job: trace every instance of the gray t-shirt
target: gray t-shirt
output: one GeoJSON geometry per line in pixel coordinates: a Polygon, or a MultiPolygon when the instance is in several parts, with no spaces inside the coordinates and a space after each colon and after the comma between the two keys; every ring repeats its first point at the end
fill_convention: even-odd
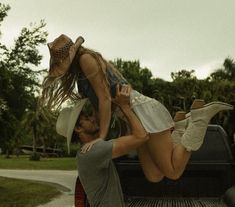
{"type": "Polygon", "coordinates": [[[117,173],[116,169],[112,160],[112,148],[113,144],[112,140],[106,141],[100,140],[92,146],[89,152],[83,153],[78,152],[77,156],[78,162],[78,167],[79,177],[85,191],[87,195],[88,200],[91,207],[125,207],[122,190],[121,187],[119,177],[117,173]]]}

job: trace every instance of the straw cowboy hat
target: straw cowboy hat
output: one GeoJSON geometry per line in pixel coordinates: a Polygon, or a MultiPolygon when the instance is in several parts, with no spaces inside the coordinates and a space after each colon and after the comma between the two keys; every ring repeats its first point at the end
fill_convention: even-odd
{"type": "Polygon", "coordinates": [[[71,140],[76,122],[81,112],[83,107],[85,104],[87,100],[87,98],[86,98],[78,101],[74,107],[67,107],[63,109],[62,110],[59,115],[57,119],[56,125],[56,129],[57,133],[67,138],[68,153],[70,153],[70,146],[71,140]]]}
{"type": "Polygon", "coordinates": [[[57,77],[59,73],[59,75],[65,74],[68,70],[75,56],[78,49],[84,41],[84,37],[79,36],[75,42],[75,43],[67,36],[63,34],[62,34],[52,42],[51,42],[47,44],[49,49],[50,55],[49,75],[51,77],[57,77]]]}

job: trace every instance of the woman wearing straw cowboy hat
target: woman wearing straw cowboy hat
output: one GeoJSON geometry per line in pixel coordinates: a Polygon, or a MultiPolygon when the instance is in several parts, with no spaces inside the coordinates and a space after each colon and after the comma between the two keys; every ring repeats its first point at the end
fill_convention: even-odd
{"type": "MultiPolygon", "coordinates": [[[[208,124],[213,116],[220,111],[225,110],[232,110],[234,106],[221,102],[213,102],[205,105],[202,100],[196,100],[192,105],[188,118],[175,123],[167,109],[161,103],[154,99],[145,96],[132,89],[130,96],[131,107],[138,117],[146,130],[150,135],[149,140],[138,148],[137,152],[145,175],[148,180],[152,182],[158,182],[165,176],[171,179],[176,179],[180,177],[183,172],[192,152],[198,150],[203,143],[204,138],[208,124]],[[175,130],[171,134],[173,126],[175,130]],[[174,145],[174,140],[178,141],[174,145]]],[[[111,114],[114,110],[113,98],[115,97],[115,89],[117,84],[127,84],[127,82],[114,66],[107,61],[98,53],[81,46],[84,40],[81,36],[78,38],[74,44],[68,36],[61,35],[52,42],[48,44],[51,57],[49,75],[44,79],[43,87],[42,100],[52,106],[59,105],[69,98],[78,98],[88,97],[98,113],[100,129],[99,134],[100,138],[105,139],[109,128],[111,114]],[[78,92],[74,91],[78,88],[78,92]]],[[[89,150],[92,145],[92,141],[90,145],[86,145],[84,148],[89,150]]]]}
{"type": "Polygon", "coordinates": [[[92,141],[94,144],[92,148],[88,152],[78,151],[77,155],[79,178],[86,193],[89,203],[91,207],[124,207],[125,205],[122,191],[118,175],[115,167],[112,161],[112,159],[122,156],[141,145],[148,140],[148,136],[146,132],[138,119],[131,109],[129,104],[130,86],[117,87],[116,103],[118,104],[129,121],[132,131],[130,135],[125,136],[105,141],[99,137],[99,128],[95,116],[87,116],[86,112],[81,112],[83,107],[87,100],[88,99],[81,99],[73,108],[64,108],[60,113],[56,125],[56,129],[59,134],[67,138],[68,146],[74,131],[79,136],[79,142],[83,145],[92,141]]]}

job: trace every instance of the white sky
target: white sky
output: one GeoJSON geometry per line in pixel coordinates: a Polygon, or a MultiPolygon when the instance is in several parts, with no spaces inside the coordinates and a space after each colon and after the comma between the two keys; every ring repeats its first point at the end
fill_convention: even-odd
{"type": "MultiPolygon", "coordinates": [[[[11,45],[19,33],[22,27],[27,27],[30,22],[38,22],[44,18],[47,24],[46,29],[49,33],[48,42],[52,41],[58,36],[63,33],[71,37],[74,41],[81,34],[85,39],[84,46],[94,49],[102,53],[104,57],[110,60],[117,58],[121,58],[125,60],[140,60],[141,66],[149,68],[155,77],[159,77],[167,80],[171,80],[169,73],[183,69],[190,70],[194,69],[198,78],[204,78],[215,69],[221,66],[226,57],[235,58],[235,0],[136,0],[1,0],[1,2],[9,4],[11,8],[1,27],[3,33],[2,40],[6,45],[11,45]]],[[[41,51],[44,56],[41,67],[48,67],[49,55],[47,46],[42,46],[41,51]]]]}

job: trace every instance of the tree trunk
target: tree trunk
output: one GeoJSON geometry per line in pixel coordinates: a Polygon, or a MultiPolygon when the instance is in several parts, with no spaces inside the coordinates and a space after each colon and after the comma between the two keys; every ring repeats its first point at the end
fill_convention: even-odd
{"type": "Polygon", "coordinates": [[[9,159],[10,157],[10,153],[8,148],[6,151],[6,153],[5,158],[9,159]]]}
{"type": "Polygon", "coordinates": [[[46,158],[47,157],[46,150],[46,143],[44,138],[40,139],[42,140],[43,146],[43,154],[46,158]]]}
{"type": "Polygon", "coordinates": [[[33,126],[33,154],[36,154],[36,128],[37,127],[33,126]]]}

